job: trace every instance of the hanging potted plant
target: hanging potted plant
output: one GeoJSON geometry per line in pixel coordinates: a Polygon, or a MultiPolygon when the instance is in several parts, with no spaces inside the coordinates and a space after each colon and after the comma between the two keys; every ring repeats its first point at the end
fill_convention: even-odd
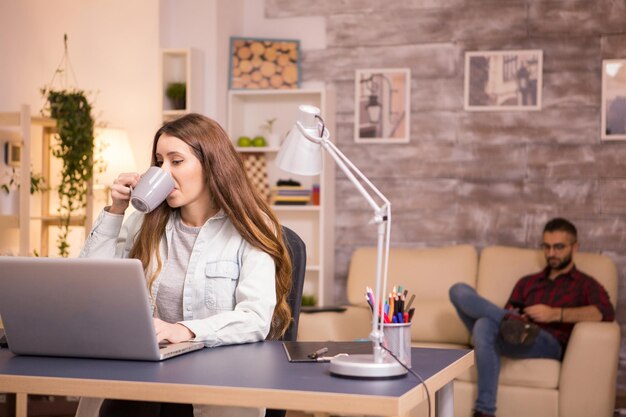
{"type": "Polygon", "coordinates": [[[60,224],[60,231],[57,243],[60,256],[67,257],[69,253],[68,235],[71,218],[80,210],[86,207],[87,201],[89,182],[93,175],[94,133],[94,120],[91,114],[92,108],[83,91],[77,90],[59,90],[45,89],[41,91],[47,100],[49,116],[57,121],[58,139],[56,143],[51,146],[53,156],[60,159],[63,165],[60,175],[60,183],[58,187],[60,224]]]}
{"type": "Polygon", "coordinates": [[[93,175],[94,161],[94,120],[91,114],[92,107],[82,90],[68,87],[68,74],[73,72],[69,58],[68,49],[68,37],[65,33],[63,58],[50,83],[40,91],[46,100],[42,113],[56,120],[57,136],[57,141],[51,145],[51,151],[53,156],[60,159],[62,164],[58,189],[59,205],[58,211],[60,219],[57,247],[60,256],[65,257],[69,256],[69,246],[68,239],[70,223],[73,215],[87,206],[89,183],[93,175]],[[54,82],[57,75],[62,75],[62,88],[54,89],[54,82]]]}

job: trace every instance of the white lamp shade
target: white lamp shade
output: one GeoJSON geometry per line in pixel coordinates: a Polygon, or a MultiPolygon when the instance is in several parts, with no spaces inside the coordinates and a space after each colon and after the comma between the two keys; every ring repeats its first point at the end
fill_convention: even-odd
{"type": "MultiPolygon", "coordinates": [[[[289,133],[276,157],[276,163],[278,167],[285,171],[295,174],[309,176],[318,175],[322,172],[323,162],[322,147],[319,142],[315,142],[304,135],[296,124],[289,133]]],[[[319,115],[319,109],[315,107],[307,105],[302,105],[298,107],[300,112],[299,122],[308,135],[319,139],[318,124],[314,116],[319,115]]]]}
{"type": "Polygon", "coordinates": [[[94,172],[94,175],[96,183],[105,186],[111,186],[120,173],[136,171],[136,165],[133,153],[127,133],[121,129],[104,128],[100,129],[96,129],[96,152],[100,153],[96,156],[97,160],[103,161],[105,167],[103,172],[94,172]]]}

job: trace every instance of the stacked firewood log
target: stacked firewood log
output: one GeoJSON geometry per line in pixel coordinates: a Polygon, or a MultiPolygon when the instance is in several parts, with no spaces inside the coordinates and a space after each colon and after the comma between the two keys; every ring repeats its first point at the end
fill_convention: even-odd
{"type": "Polygon", "coordinates": [[[298,43],[291,41],[272,41],[254,40],[234,39],[232,44],[231,71],[231,88],[236,89],[292,89],[298,87],[298,43]]]}

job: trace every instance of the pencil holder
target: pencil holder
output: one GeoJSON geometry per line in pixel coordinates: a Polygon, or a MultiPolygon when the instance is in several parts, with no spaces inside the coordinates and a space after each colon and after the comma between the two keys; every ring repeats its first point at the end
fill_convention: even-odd
{"type": "Polygon", "coordinates": [[[384,341],[384,346],[388,349],[405,365],[410,368],[411,366],[411,322],[406,323],[386,323],[383,325],[384,341]]]}

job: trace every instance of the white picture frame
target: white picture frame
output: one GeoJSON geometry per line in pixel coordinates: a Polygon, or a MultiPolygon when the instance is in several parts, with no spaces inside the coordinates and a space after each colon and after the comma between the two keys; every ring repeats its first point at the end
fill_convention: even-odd
{"type": "Polygon", "coordinates": [[[362,69],[356,70],[355,79],[355,108],[354,137],[356,143],[408,143],[410,139],[410,85],[411,81],[410,68],[396,68],[394,69],[362,69]]]}
{"type": "Polygon", "coordinates": [[[602,61],[602,84],[601,107],[601,139],[606,141],[619,140],[626,140],[626,59],[610,59],[602,61]]]}
{"type": "Polygon", "coordinates": [[[464,105],[465,111],[536,111],[542,109],[542,72],[543,50],[511,50],[509,51],[472,51],[465,54],[464,105]]]}

